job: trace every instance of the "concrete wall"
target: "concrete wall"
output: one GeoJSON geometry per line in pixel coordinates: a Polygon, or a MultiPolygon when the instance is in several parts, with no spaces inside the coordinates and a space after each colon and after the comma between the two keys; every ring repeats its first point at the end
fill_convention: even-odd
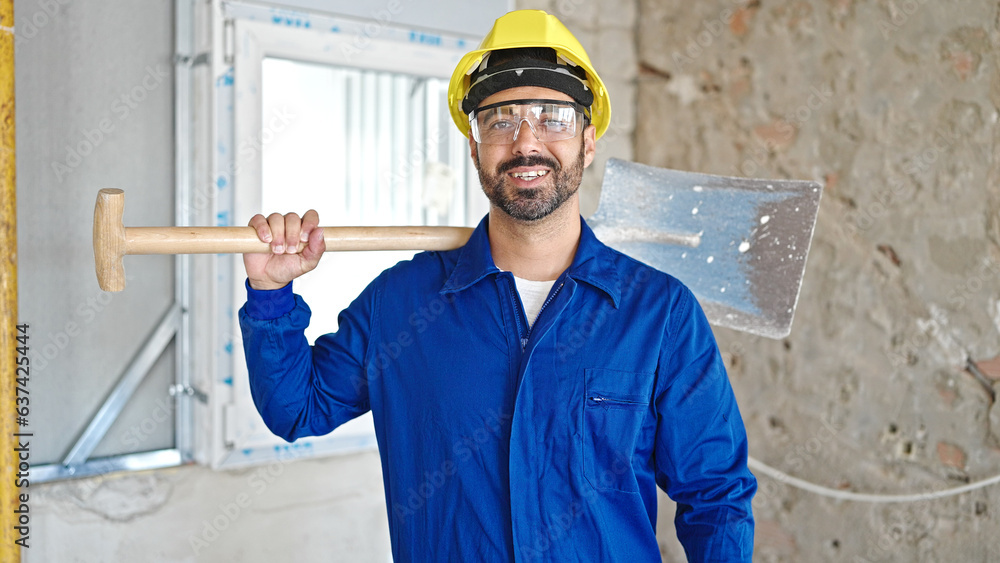
{"type": "MultiPolygon", "coordinates": [[[[717,330],[749,432],[751,455],[795,476],[833,489],[886,494],[940,490],[995,476],[1000,466],[1000,418],[988,388],[998,389],[1000,342],[1000,251],[998,233],[1000,142],[1000,6],[997,2],[851,1],[640,0],[638,33],[639,69],[635,159],[650,164],[729,175],[812,179],[827,184],[792,335],[780,343],[717,330]],[[985,386],[964,369],[968,357],[985,372],[985,386]]],[[[796,489],[762,476],[757,503],[756,561],[1000,561],[1000,486],[939,500],[896,504],[846,503],[796,489]]]]}
{"type": "Polygon", "coordinates": [[[383,563],[391,561],[378,454],[373,452],[318,460],[271,464],[247,470],[218,472],[199,466],[60,482],[39,487],[33,502],[32,548],[22,550],[22,561],[55,562],[122,562],[145,561],[194,562],[345,561],[383,563]]]}

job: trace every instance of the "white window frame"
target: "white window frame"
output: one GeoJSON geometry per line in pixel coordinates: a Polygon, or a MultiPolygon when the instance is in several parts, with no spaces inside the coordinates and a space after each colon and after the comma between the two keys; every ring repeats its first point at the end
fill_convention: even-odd
{"type": "MultiPolygon", "coordinates": [[[[392,27],[384,22],[361,22],[238,3],[222,3],[221,12],[224,64],[215,71],[215,122],[213,167],[217,178],[231,171],[232,187],[214,202],[219,224],[242,224],[260,208],[263,178],[259,151],[240,151],[237,140],[258,137],[263,127],[261,80],[263,59],[271,57],[448,79],[461,56],[475,45],[475,38],[443,35],[392,27]]],[[[198,459],[218,469],[252,465],[290,457],[309,457],[356,451],[377,447],[371,421],[352,421],[327,436],[301,439],[289,444],[268,432],[250,400],[246,369],[236,311],[245,300],[244,273],[240,258],[219,256],[210,278],[197,281],[218,286],[214,299],[217,305],[212,324],[212,365],[200,366],[212,373],[209,423],[197,425],[211,435],[202,438],[198,459]]],[[[466,192],[466,225],[473,225],[489,210],[471,166],[466,192]]]]}

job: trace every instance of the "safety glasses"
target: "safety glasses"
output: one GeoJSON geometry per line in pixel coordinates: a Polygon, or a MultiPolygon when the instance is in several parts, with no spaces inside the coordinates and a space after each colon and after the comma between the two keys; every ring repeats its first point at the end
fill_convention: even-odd
{"type": "Polygon", "coordinates": [[[583,127],[584,112],[578,103],[569,101],[533,99],[531,100],[514,100],[483,106],[470,113],[470,128],[474,141],[483,144],[511,144],[518,138],[522,124],[527,123],[535,137],[542,142],[550,142],[573,138],[583,127]]]}

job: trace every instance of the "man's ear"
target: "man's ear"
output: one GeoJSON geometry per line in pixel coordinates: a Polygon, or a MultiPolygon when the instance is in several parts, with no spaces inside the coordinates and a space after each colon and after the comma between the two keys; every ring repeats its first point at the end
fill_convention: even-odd
{"type": "Polygon", "coordinates": [[[596,127],[592,124],[587,126],[583,133],[584,151],[584,168],[588,167],[592,162],[596,154],[596,127]]]}
{"type": "Polygon", "coordinates": [[[478,145],[473,138],[471,132],[470,132],[468,136],[469,145],[470,151],[470,155],[478,170],[479,163],[478,154],[478,145]]]}

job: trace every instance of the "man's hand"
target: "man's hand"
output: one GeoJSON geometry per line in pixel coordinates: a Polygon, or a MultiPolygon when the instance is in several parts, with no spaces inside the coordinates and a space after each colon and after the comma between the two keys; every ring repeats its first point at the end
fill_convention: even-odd
{"type": "Polygon", "coordinates": [[[319,222],[318,213],[314,210],[308,210],[301,219],[295,212],[283,215],[276,213],[270,215],[266,218],[260,214],[255,215],[248,224],[255,229],[260,240],[270,244],[271,254],[249,253],[243,255],[246,270],[250,286],[258,290],[280,289],[294,279],[314,269],[325,251],[326,247],[322,229],[318,227],[319,222]]]}

